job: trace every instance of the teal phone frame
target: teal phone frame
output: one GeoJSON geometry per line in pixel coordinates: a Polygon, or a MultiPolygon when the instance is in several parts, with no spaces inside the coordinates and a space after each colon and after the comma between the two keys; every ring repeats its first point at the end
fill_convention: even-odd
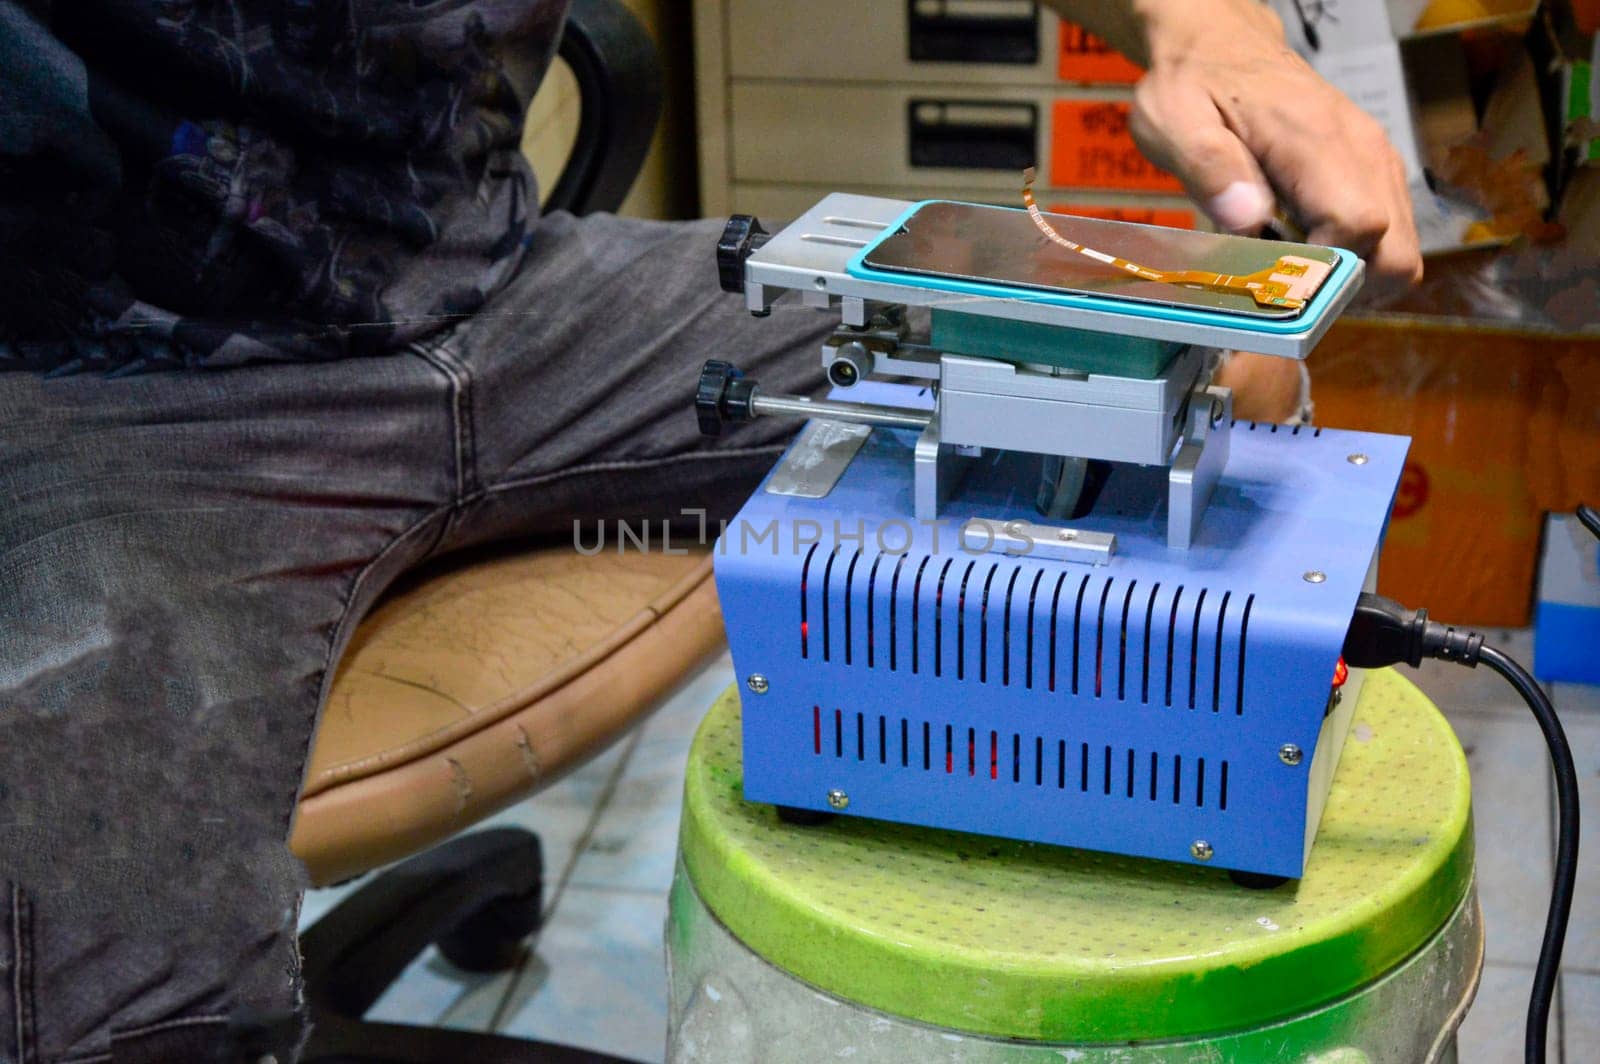
{"type": "MultiPolygon", "coordinates": [[[[1203,326],[1212,326],[1277,335],[1290,335],[1312,331],[1355,272],[1360,258],[1344,248],[1330,248],[1339,260],[1331,275],[1299,315],[1291,318],[1263,319],[1246,315],[1120,300],[1113,297],[1050,292],[1040,289],[878,269],[866,265],[865,258],[924,206],[939,203],[959,203],[963,201],[932,199],[914,202],[875,239],[851,258],[846,267],[848,275],[858,279],[911,286],[936,291],[1007,299],[1203,326]]],[[[967,204],[998,210],[1022,210],[987,204],[967,204]]]]}

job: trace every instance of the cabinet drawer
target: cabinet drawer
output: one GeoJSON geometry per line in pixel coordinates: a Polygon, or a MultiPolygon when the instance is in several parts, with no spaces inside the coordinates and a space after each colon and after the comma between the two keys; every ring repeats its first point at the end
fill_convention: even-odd
{"type": "Polygon", "coordinates": [[[1039,85],[1059,83],[1130,83],[1138,78],[1138,68],[1089,35],[1029,0],[811,0],[803,3],[728,3],[726,11],[728,73],[735,78],[843,81],[1039,85]]]}
{"type": "Polygon", "coordinates": [[[1029,0],[807,0],[780,4],[728,2],[726,8],[729,71],[734,78],[782,78],[828,80],[1047,84],[1057,80],[1058,18],[1029,0]]]}
{"type": "Polygon", "coordinates": [[[1180,192],[1175,181],[1143,160],[1126,130],[1127,88],[1107,87],[1050,90],[1009,87],[879,86],[735,81],[730,90],[730,156],[733,181],[1017,190],[1021,168],[1036,163],[1047,181],[1056,186],[1163,192],[1180,192]]]}

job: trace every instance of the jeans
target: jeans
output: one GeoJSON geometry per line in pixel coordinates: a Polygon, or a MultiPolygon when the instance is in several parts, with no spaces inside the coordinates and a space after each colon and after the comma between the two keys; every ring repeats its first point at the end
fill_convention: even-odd
{"type": "Polygon", "coordinates": [[[356,623],[400,572],[442,552],[507,536],[571,535],[572,521],[671,516],[684,506],[731,514],[780,452],[792,426],[761,421],[714,441],[698,436],[691,398],[702,359],[730,358],[777,390],[810,391],[821,385],[817,347],[835,319],[817,310],[785,305],[758,322],[717,288],[713,252],[719,226],[550,216],[537,225],[521,271],[480,313],[416,346],[381,357],[123,377],[0,374],[0,1061],[33,1064],[226,1059],[241,1028],[278,1031],[269,1050],[287,1064],[302,1039],[295,924],[305,873],[286,848],[307,755],[335,665],[356,623]]]}

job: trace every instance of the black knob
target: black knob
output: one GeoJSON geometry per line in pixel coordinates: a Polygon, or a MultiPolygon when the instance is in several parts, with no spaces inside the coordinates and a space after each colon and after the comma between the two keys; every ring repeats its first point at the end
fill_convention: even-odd
{"type": "Polygon", "coordinates": [[[733,364],[718,360],[709,360],[704,364],[697,388],[695,404],[700,431],[705,436],[720,437],[723,423],[741,423],[753,420],[755,415],[750,406],[758,383],[748,378],[733,364]]]}
{"type": "Polygon", "coordinates": [[[753,215],[736,214],[730,217],[719,240],[717,248],[717,261],[720,286],[726,292],[743,293],[745,289],[744,280],[744,262],[769,239],[769,235],[753,215]]]}

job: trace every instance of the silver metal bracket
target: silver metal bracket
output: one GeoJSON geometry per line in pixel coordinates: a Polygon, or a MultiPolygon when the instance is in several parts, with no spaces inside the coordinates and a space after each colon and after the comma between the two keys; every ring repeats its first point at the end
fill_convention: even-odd
{"type": "Polygon", "coordinates": [[[871,433],[873,426],[822,419],[814,419],[809,422],[768,479],[765,491],[770,494],[819,499],[829,494],[871,433]]]}
{"type": "Polygon", "coordinates": [[[1209,386],[1194,393],[1189,405],[1189,428],[1169,470],[1167,530],[1169,548],[1186,550],[1193,544],[1207,506],[1228,459],[1230,433],[1211,429],[1230,421],[1232,416],[1232,397],[1229,388],[1209,386]]]}
{"type": "Polygon", "coordinates": [[[996,552],[1010,555],[1033,556],[1098,565],[1107,564],[1115,550],[1116,535],[1051,525],[1045,525],[1023,520],[1000,521],[981,518],[970,518],[960,527],[962,549],[975,552],[996,552]]]}

